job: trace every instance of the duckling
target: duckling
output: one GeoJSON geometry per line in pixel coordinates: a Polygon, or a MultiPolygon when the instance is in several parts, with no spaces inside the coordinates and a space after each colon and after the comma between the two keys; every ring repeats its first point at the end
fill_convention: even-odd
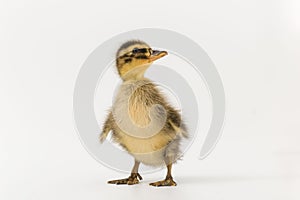
{"type": "Polygon", "coordinates": [[[128,153],[134,157],[134,164],[129,178],[108,181],[109,184],[127,184],[129,185],[138,184],[142,178],[138,171],[140,163],[152,166],[167,166],[167,174],[165,179],[157,182],[150,183],[151,186],[177,186],[171,174],[172,166],[180,156],[180,141],[188,136],[186,127],[181,118],[179,111],[172,107],[155,83],[144,77],[145,72],[154,61],[167,55],[166,51],[153,50],[147,43],[139,40],[131,40],[124,43],[118,50],[116,56],[116,65],[118,73],[123,81],[118,91],[103,127],[102,133],[100,135],[100,141],[103,142],[106,138],[109,132],[112,131],[112,140],[125,149],[128,153]]]}

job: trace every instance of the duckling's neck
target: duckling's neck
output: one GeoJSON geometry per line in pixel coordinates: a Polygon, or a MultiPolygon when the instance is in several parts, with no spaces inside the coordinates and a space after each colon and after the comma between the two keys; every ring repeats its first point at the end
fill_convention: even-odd
{"type": "Polygon", "coordinates": [[[145,73],[149,66],[150,65],[142,65],[144,66],[140,66],[136,67],[133,69],[129,71],[121,77],[123,80],[124,81],[137,80],[141,80],[145,79],[144,76],[145,73]]]}

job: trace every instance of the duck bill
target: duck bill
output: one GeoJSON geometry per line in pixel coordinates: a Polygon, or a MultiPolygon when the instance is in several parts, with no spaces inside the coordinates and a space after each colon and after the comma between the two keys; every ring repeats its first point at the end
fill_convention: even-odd
{"type": "Polygon", "coordinates": [[[150,62],[152,62],[167,55],[168,55],[167,51],[163,51],[153,50],[153,52],[150,58],[149,57],[150,62]]]}

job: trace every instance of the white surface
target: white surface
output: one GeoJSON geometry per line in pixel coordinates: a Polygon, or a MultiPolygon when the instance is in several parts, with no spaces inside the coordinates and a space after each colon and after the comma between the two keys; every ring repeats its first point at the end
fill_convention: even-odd
{"type": "Polygon", "coordinates": [[[299,199],[300,167],[299,105],[300,63],[298,55],[300,51],[299,1],[294,0],[258,1],[212,1],[174,4],[174,1],[132,1],[130,6],[127,1],[107,1],[103,3],[97,1],[1,1],[0,12],[0,85],[1,89],[0,110],[0,199],[143,199],[233,199],[299,199]],[[112,36],[121,32],[142,27],[155,27],[171,29],[183,33],[197,42],[204,48],[215,63],[223,80],[227,97],[227,116],[223,136],[214,152],[204,161],[197,160],[201,135],[182,161],[174,167],[174,175],[179,187],[173,188],[152,188],[146,184],[164,177],[164,172],[146,175],[142,184],[132,187],[107,185],[106,180],[127,176],[103,167],[91,158],[81,145],[74,129],[72,110],[72,96],[75,80],[81,65],[92,50],[99,44],[112,36]]]}

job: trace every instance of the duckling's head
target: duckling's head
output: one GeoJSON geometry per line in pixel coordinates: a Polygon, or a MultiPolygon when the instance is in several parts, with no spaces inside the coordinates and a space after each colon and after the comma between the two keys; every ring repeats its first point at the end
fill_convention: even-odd
{"type": "Polygon", "coordinates": [[[168,52],[164,51],[152,50],[149,45],[142,41],[136,40],[130,40],[132,41],[128,41],[122,45],[121,46],[117,52],[116,59],[117,71],[118,69],[119,74],[123,80],[140,79],[144,77],[144,74],[147,69],[153,62],[154,61],[168,54],[166,53],[168,52]]]}

